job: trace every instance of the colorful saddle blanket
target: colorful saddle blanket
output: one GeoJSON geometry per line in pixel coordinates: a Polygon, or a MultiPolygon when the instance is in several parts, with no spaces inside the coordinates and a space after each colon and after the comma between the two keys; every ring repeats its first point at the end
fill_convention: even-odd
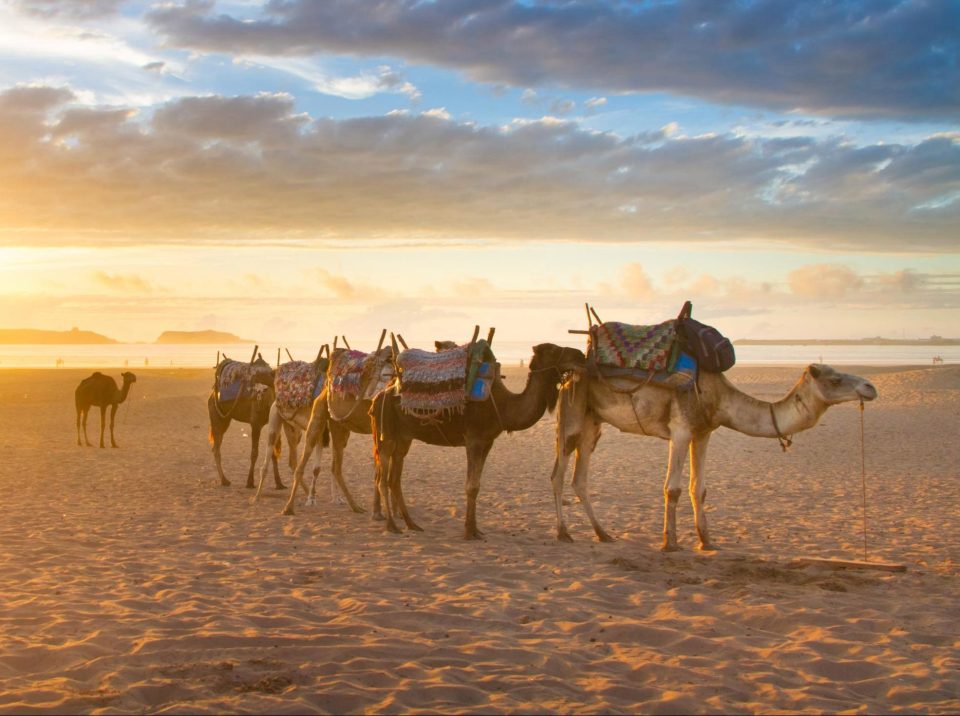
{"type": "Polygon", "coordinates": [[[477,376],[483,373],[487,389],[469,397],[478,401],[489,397],[489,382],[494,378],[496,362],[493,354],[485,340],[480,340],[473,343],[435,352],[409,348],[398,355],[397,362],[400,371],[399,388],[401,410],[408,414],[423,417],[463,412],[468,396],[468,386],[472,386],[477,376]]]}
{"type": "Polygon", "coordinates": [[[275,377],[276,401],[279,407],[288,410],[295,410],[310,406],[322,390],[325,379],[326,360],[320,363],[301,361],[290,361],[279,366],[275,377]]]}
{"type": "Polygon", "coordinates": [[[607,322],[591,326],[589,340],[588,352],[593,355],[597,364],[601,366],[611,366],[649,371],[672,371],[676,357],[677,320],[669,320],[655,325],[634,325],[616,322],[607,322]]]}
{"type": "Polygon", "coordinates": [[[328,372],[328,381],[331,391],[335,392],[344,397],[368,399],[371,395],[386,386],[388,378],[381,375],[374,375],[375,371],[390,363],[387,359],[379,358],[377,353],[366,353],[354,350],[338,349],[333,354],[328,372]]]}
{"type": "Polygon", "coordinates": [[[215,386],[217,393],[217,400],[222,403],[232,401],[241,396],[242,391],[248,391],[255,385],[273,385],[273,371],[265,361],[260,360],[250,363],[226,359],[217,366],[216,373],[215,386]]]}

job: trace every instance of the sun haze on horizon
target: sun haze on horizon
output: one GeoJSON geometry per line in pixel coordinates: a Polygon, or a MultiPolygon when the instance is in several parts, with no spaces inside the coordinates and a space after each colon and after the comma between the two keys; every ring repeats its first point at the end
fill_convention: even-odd
{"type": "Polygon", "coordinates": [[[220,330],[270,341],[305,341],[341,333],[378,335],[382,327],[427,339],[468,334],[474,324],[496,327],[501,340],[554,340],[580,324],[585,300],[611,320],[650,323],[674,316],[685,298],[693,300],[696,314],[736,338],[960,337],[960,129],[959,78],[956,6],[946,3],[784,5],[763,0],[735,5],[652,2],[398,4],[392,13],[360,3],[153,3],[136,0],[6,0],[0,11],[0,328],[85,329],[126,341],[153,341],[164,330],[220,330]]]}

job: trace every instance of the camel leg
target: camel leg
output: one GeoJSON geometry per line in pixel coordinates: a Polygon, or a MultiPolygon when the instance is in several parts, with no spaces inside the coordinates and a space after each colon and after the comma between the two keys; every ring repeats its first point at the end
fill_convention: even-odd
{"type": "Polygon", "coordinates": [[[394,485],[399,483],[403,467],[403,456],[399,454],[399,441],[384,439],[377,443],[377,452],[381,474],[379,489],[385,522],[385,527],[388,532],[397,533],[401,532],[394,519],[394,504],[391,504],[388,491],[395,489],[394,485]]]}
{"type": "Polygon", "coordinates": [[[259,445],[263,424],[258,422],[251,423],[251,454],[247,480],[245,487],[252,490],[255,486],[254,479],[254,474],[259,453],[259,445]]]}
{"type": "Polygon", "coordinates": [[[104,438],[106,423],[106,406],[100,406],[100,441],[99,448],[105,448],[104,438]]]}
{"type": "Polygon", "coordinates": [[[491,441],[467,445],[467,469],[466,492],[467,504],[464,539],[472,540],[481,538],[484,534],[477,528],[476,513],[476,502],[479,491],[480,481],[485,461],[494,442],[491,441]]]}
{"type": "Polygon", "coordinates": [[[573,542],[566,525],[563,512],[562,495],[564,483],[564,479],[570,458],[570,453],[565,453],[562,446],[558,445],[555,462],[551,475],[551,480],[557,519],[557,541],[573,542]]]}
{"type": "MultiPolygon", "coordinates": [[[[87,432],[87,421],[89,414],[89,407],[86,409],[81,411],[82,413],[82,422],[83,436],[84,442],[87,447],[91,447],[92,446],[89,440],[87,432]]],[[[80,445],[79,432],[78,434],[78,445],[80,445]]],[[[80,418],[78,414],[78,424],[80,420],[80,418]]]]}
{"type": "Polygon", "coordinates": [[[330,422],[329,424],[332,449],[332,468],[333,478],[331,482],[331,490],[334,501],[340,494],[345,498],[352,511],[359,514],[366,511],[355,502],[345,482],[342,471],[344,452],[350,436],[350,430],[345,426],[330,422]]]}
{"type": "Polygon", "coordinates": [[[287,440],[288,448],[288,465],[291,471],[294,472],[298,459],[297,455],[300,441],[302,436],[301,431],[292,425],[285,422],[283,425],[283,432],[287,440]]]}
{"type": "Polygon", "coordinates": [[[595,418],[590,417],[585,420],[582,434],[578,447],[573,479],[573,487],[584,508],[599,541],[604,542],[611,542],[616,541],[602,527],[595,515],[589,495],[588,484],[589,469],[590,461],[600,435],[601,425],[595,418]]]}
{"type": "Polygon", "coordinates": [[[115,440],[114,434],[115,418],[116,412],[117,414],[118,404],[111,404],[110,421],[110,434],[111,444],[112,448],[117,448],[118,446],[115,440]]]}
{"type": "Polygon", "coordinates": [[[676,430],[669,441],[669,457],[667,474],[664,486],[665,507],[664,520],[664,534],[662,551],[675,551],[679,550],[676,533],[676,509],[682,490],[682,476],[685,459],[690,443],[690,435],[678,435],[676,430]]]}
{"type": "Polygon", "coordinates": [[[259,500],[268,469],[268,465],[272,462],[275,472],[275,478],[279,483],[279,478],[277,472],[278,453],[281,447],[281,418],[275,404],[271,407],[267,427],[267,436],[266,443],[268,448],[268,452],[264,459],[260,469],[260,477],[255,495],[253,499],[255,501],[259,500]]]}
{"type": "Polygon", "coordinates": [[[221,447],[224,435],[231,423],[231,418],[221,418],[218,413],[212,397],[208,403],[208,409],[210,420],[210,431],[209,435],[216,467],[220,480],[221,486],[229,486],[231,483],[225,476],[222,466],[221,451],[221,447]]]}
{"type": "MultiPolygon", "coordinates": [[[[325,408],[325,401],[321,404],[319,397],[314,403],[309,422],[304,433],[299,461],[294,471],[293,482],[288,500],[281,513],[285,515],[293,515],[296,494],[300,487],[308,489],[303,477],[307,465],[312,451],[317,448],[317,457],[319,462],[322,444],[322,436],[327,423],[327,414],[325,408]]],[[[310,488],[311,493],[315,488],[310,488]]]]}
{"type": "Polygon", "coordinates": [[[78,408],[76,412],[76,420],[77,442],[78,446],[82,446],[81,437],[81,422],[82,410],[78,408]]]}
{"type": "Polygon", "coordinates": [[[696,528],[700,543],[698,547],[702,550],[717,550],[710,539],[704,505],[706,497],[705,474],[706,454],[711,434],[707,432],[693,439],[690,448],[690,480],[689,485],[690,497],[693,509],[696,528]]]}
{"type": "Polygon", "coordinates": [[[402,490],[402,472],[404,459],[412,444],[412,440],[403,442],[398,442],[392,458],[390,493],[393,509],[399,511],[409,529],[415,531],[423,531],[421,527],[413,520],[406,505],[402,490]],[[393,469],[394,465],[398,466],[394,473],[393,469]]]}

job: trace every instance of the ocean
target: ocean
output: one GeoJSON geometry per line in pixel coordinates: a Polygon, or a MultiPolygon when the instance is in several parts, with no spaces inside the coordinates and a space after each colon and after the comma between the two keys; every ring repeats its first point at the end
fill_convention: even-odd
{"type": "MultiPolygon", "coordinates": [[[[118,343],[101,345],[46,344],[42,345],[0,345],[0,368],[123,368],[214,367],[219,351],[236,360],[250,360],[254,344],[204,345],[190,344],[118,343]]],[[[822,362],[836,366],[849,365],[931,365],[935,356],[940,356],[945,364],[960,364],[960,346],[888,345],[734,345],[738,364],[799,365],[822,362]]],[[[319,350],[320,342],[301,342],[297,343],[263,343],[258,350],[271,365],[276,364],[279,348],[281,363],[289,360],[287,351],[297,360],[312,360],[319,350]]],[[[495,340],[493,346],[499,361],[506,366],[529,361],[532,351],[530,342],[495,340]]],[[[583,349],[585,345],[584,336],[571,337],[558,343],[583,349]]],[[[358,350],[373,350],[375,345],[357,345],[358,350]]]]}

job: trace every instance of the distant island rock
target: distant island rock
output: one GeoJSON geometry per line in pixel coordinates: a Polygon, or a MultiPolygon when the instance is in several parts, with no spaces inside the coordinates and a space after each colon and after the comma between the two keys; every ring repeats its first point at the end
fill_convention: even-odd
{"type": "Polygon", "coordinates": [[[75,327],[68,331],[55,331],[35,329],[0,329],[0,344],[116,344],[116,340],[94,332],[80,330],[75,327]]]}
{"type": "Polygon", "coordinates": [[[201,331],[164,331],[154,343],[161,344],[222,344],[252,343],[256,341],[241,338],[231,333],[211,330],[201,331]]]}

